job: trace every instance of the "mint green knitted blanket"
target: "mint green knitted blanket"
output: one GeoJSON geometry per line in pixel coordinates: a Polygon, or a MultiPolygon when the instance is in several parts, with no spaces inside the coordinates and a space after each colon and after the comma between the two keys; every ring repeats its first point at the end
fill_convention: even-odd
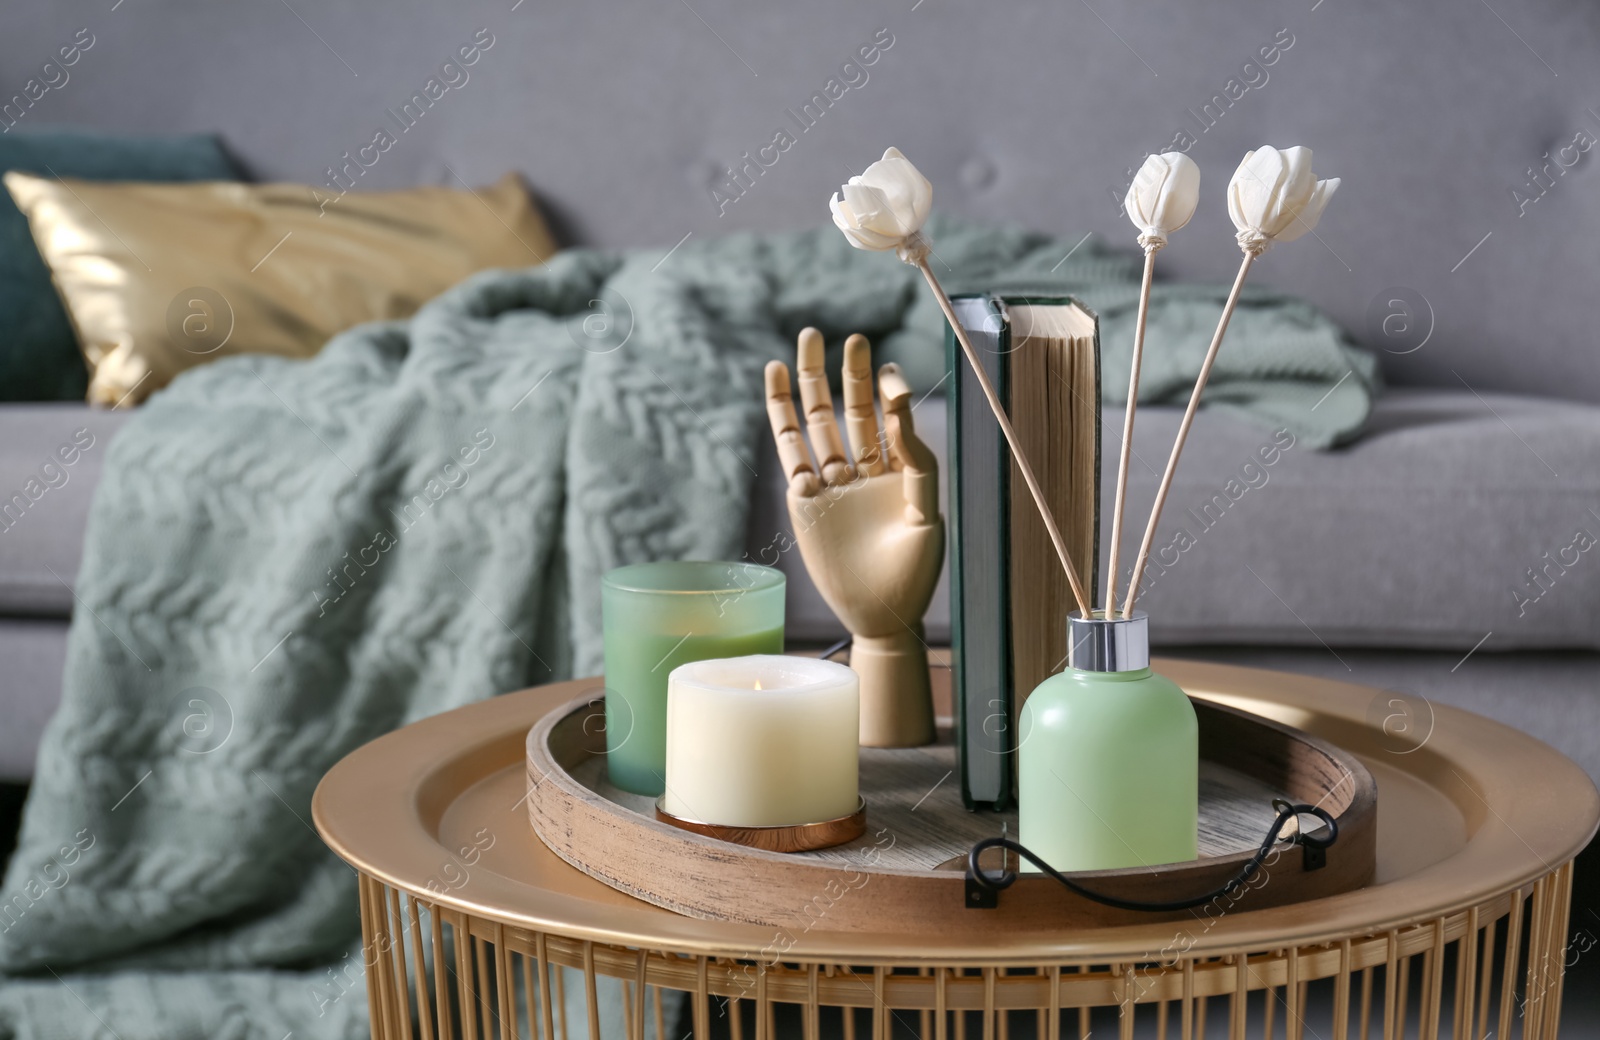
{"type": "MultiPolygon", "coordinates": [[[[366,1036],[365,986],[348,982],[360,957],[356,883],[308,826],[312,789],[339,757],[396,726],[528,684],[599,670],[598,577],[614,565],[661,558],[729,558],[740,554],[753,474],[771,450],[762,407],[761,366],[791,354],[798,329],[816,324],[834,342],[862,330],[925,391],[943,378],[942,319],[912,270],[888,255],[858,253],[830,229],[686,243],[670,253],[569,251],[539,269],[486,272],[439,296],[409,321],[356,327],[308,362],[245,355],[193,370],[143,406],[113,442],[90,520],[61,704],[42,746],[20,840],[0,894],[0,1037],[144,1040],[366,1036]]],[[[1257,293],[1241,308],[1212,382],[1211,399],[1323,446],[1354,434],[1369,410],[1375,366],[1308,305],[1257,293]]],[[[1025,232],[934,223],[935,263],[951,290],[1020,286],[1078,293],[1103,316],[1107,390],[1124,384],[1138,259],[1115,256],[1025,232]]],[[[1153,307],[1144,382],[1152,401],[1183,393],[1221,306],[1220,288],[1164,288],[1153,307]]],[[[620,1001],[605,999],[603,1032],[616,1036],[620,1001]]]]}

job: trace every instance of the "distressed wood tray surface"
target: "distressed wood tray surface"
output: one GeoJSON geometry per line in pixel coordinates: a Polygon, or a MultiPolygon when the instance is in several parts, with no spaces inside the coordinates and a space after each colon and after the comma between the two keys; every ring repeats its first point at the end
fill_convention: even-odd
{"type": "MultiPolygon", "coordinates": [[[[606,782],[603,701],[588,696],[542,718],[527,737],[528,813],[543,844],[580,871],[637,898],[692,917],[802,928],[825,917],[830,930],[932,930],[964,907],[963,857],[974,841],[1017,830],[1016,813],[972,813],[961,803],[956,751],[943,729],[940,744],[918,749],[862,749],[861,790],[867,805],[867,832],[849,844],[808,853],[782,854],[739,846],[671,827],[654,819],[654,799],[622,791],[606,782]]],[[[1322,870],[1306,871],[1300,849],[1284,847],[1244,890],[1222,901],[1229,912],[1279,906],[1343,892],[1371,883],[1375,867],[1377,792],[1372,776],[1355,756],[1277,722],[1204,700],[1195,701],[1201,736],[1200,858],[1190,863],[1077,874],[1074,879],[1096,892],[1143,901],[1184,899],[1217,888],[1243,867],[1275,817],[1273,797],[1322,805],[1338,819],[1341,833],[1322,870]]],[[[1193,916],[1198,910],[1165,915],[1115,909],[1071,893],[1046,876],[1024,874],[1001,898],[999,909],[962,912],[963,925],[1002,933],[1018,923],[1095,926],[1193,916]]],[[[935,685],[948,685],[948,671],[935,669],[935,685]]],[[[998,852],[985,866],[999,867],[998,852]]]]}

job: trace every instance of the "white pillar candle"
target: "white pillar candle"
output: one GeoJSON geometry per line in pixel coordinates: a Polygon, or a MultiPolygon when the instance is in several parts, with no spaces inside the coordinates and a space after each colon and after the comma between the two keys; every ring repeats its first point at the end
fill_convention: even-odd
{"type": "Polygon", "coordinates": [[[689,662],[674,669],[668,679],[664,810],[675,817],[724,826],[788,826],[832,820],[853,814],[859,805],[859,681],[850,667],[826,660],[768,655],[689,662]]]}

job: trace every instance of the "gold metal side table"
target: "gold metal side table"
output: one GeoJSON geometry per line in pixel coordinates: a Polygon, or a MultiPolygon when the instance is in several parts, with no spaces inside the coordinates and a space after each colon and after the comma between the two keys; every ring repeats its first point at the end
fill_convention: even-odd
{"type": "Polygon", "coordinates": [[[627,1037],[665,1036],[667,994],[688,993],[696,1038],[710,1037],[714,1017],[728,1011],[733,1039],[776,1040],[779,1025],[804,1035],[953,1037],[1070,1036],[1116,1027],[1120,1036],[1350,1037],[1554,1038],[1558,1032],[1573,860],[1600,823],[1600,794],[1576,764],[1529,736],[1477,715],[1362,686],[1230,666],[1164,660],[1157,666],[1191,693],[1295,726],[1358,754],[1378,781],[1380,796],[1377,882],[1359,891],[1280,908],[1196,916],[1192,924],[1142,924],[1062,934],[1019,932],[1002,945],[962,938],[957,910],[949,934],[931,938],[829,930],[825,918],[801,934],[679,916],[617,892],[562,862],[533,835],[525,811],[524,736],[536,720],[600,684],[582,680],[523,691],[423,720],[356,750],[328,773],[316,792],[312,813],[325,842],[359,872],[373,1036],[427,1040],[562,1036],[581,1013],[589,1040],[600,1040],[601,1002],[619,998],[627,1037]]]}

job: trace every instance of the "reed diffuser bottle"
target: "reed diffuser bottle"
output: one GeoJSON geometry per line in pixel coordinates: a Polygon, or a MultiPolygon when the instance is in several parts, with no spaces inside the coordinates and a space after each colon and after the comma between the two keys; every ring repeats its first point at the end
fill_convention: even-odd
{"type": "Polygon", "coordinates": [[[1061,872],[1148,866],[1192,860],[1197,857],[1198,813],[1198,727],[1194,709],[1179,686],[1149,669],[1148,616],[1143,612],[1109,618],[1098,612],[1093,616],[1069,615],[1069,667],[1042,682],[1025,701],[1020,717],[1019,776],[1020,842],[1061,872]]]}
{"type": "Polygon", "coordinates": [[[1115,596],[1125,494],[1155,256],[1173,232],[1187,225],[1198,203],[1199,171],[1193,162],[1177,151],[1148,157],[1128,190],[1124,208],[1137,227],[1145,258],[1136,321],[1113,517],[1104,612],[1095,612],[1037,477],[975,347],[928,261],[933,246],[922,229],[931,211],[932,184],[893,147],[829,200],[833,221],[854,248],[893,252],[922,273],[974,374],[1055,548],[1079,612],[1069,617],[1069,667],[1038,685],[1022,708],[1019,727],[1020,841],[1060,872],[1148,866],[1196,859],[1198,840],[1198,727],[1194,710],[1178,686],[1149,670],[1147,616],[1133,609],[1176,467],[1251,266],[1276,241],[1288,242],[1313,230],[1340,180],[1314,178],[1311,149],[1262,147],[1246,154],[1228,185],[1227,202],[1243,258],[1198,373],[1156,496],[1120,612],[1115,596]]]}

